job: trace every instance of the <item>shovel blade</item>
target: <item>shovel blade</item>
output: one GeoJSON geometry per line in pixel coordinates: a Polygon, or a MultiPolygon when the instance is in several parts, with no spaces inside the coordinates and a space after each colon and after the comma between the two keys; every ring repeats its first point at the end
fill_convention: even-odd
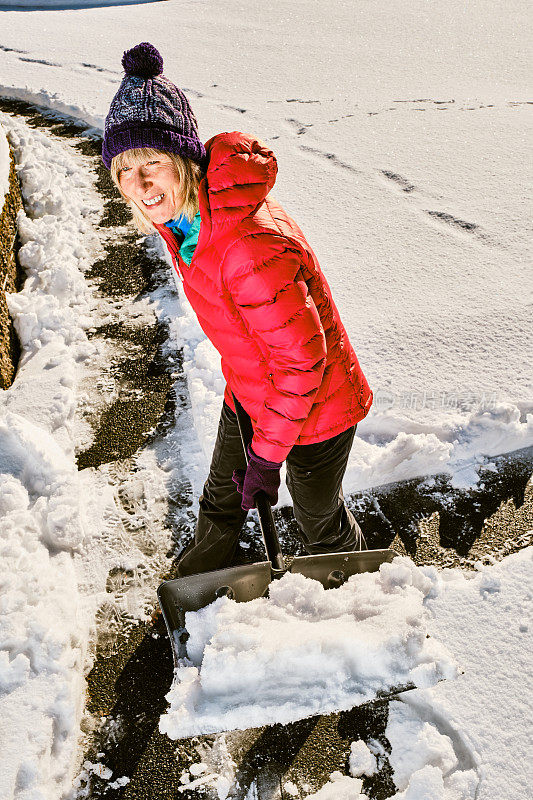
{"type": "Polygon", "coordinates": [[[216,599],[218,590],[228,586],[233,592],[234,599],[238,602],[245,602],[265,595],[272,578],[272,564],[267,561],[211,571],[166,581],[160,585],[157,592],[160,605],[172,645],[175,664],[178,659],[186,657],[186,647],[185,612],[198,610],[208,605],[216,599]]]}
{"type": "Polygon", "coordinates": [[[290,567],[291,573],[298,573],[319,582],[327,589],[335,585],[330,576],[334,573],[341,573],[345,581],[353,575],[365,572],[376,572],[382,563],[389,562],[398,555],[393,549],[380,549],[337,553],[329,553],[309,556],[295,557],[290,567]]]}
{"type": "MultiPolygon", "coordinates": [[[[266,595],[272,579],[282,573],[273,569],[270,560],[197,574],[163,582],[158,589],[158,598],[171,642],[175,664],[187,656],[186,647],[187,634],[185,626],[185,612],[197,611],[213,602],[221,589],[228,588],[232,590],[232,597],[238,602],[246,602],[266,595]]],[[[389,562],[398,554],[392,549],[372,550],[322,554],[294,558],[288,570],[320,582],[326,589],[336,585],[340,585],[352,575],[367,572],[377,571],[382,563],[389,562]],[[339,581],[332,583],[332,573],[339,581]]]]}

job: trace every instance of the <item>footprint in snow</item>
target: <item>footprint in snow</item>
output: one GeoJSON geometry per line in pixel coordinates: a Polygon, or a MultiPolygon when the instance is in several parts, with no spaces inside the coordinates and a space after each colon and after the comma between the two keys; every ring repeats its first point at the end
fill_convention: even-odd
{"type": "Polygon", "coordinates": [[[224,110],[226,110],[235,111],[242,114],[247,113],[247,109],[246,109],[225,104],[222,104],[218,107],[224,110]]]}
{"type": "Polygon", "coordinates": [[[106,73],[114,75],[121,75],[121,73],[117,71],[108,69],[91,63],[81,62],[81,66],[87,69],[90,69],[102,73],[106,73]]]}
{"type": "Polygon", "coordinates": [[[432,217],[436,218],[458,229],[470,232],[479,229],[479,225],[475,223],[465,221],[455,217],[452,215],[444,212],[427,210],[426,213],[432,217]]]}
{"type": "Polygon", "coordinates": [[[401,189],[403,192],[410,193],[415,190],[415,186],[402,176],[398,174],[388,170],[381,170],[381,172],[386,178],[395,183],[397,187],[401,189]]]}
{"type": "Polygon", "coordinates": [[[356,168],[352,165],[339,159],[337,155],[334,153],[322,151],[316,148],[301,144],[299,146],[302,151],[318,161],[326,160],[329,163],[336,168],[360,175],[363,174],[362,171],[356,168]]]}
{"type": "Polygon", "coordinates": [[[294,118],[286,118],[284,122],[286,123],[285,127],[287,127],[291,132],[295,132],[297,136],[300,135],[305,134],[308,128],[313,127],[312,123],[303,123],[298,120],[294,118]]]}
{"type": "Polygon", "coordinates": [[[50,62],[46,60],[33,58],[29,57],[22,57],[18,60],[25,62],[34,63],[48,66],[57,67],[61,67],[62,65],[54,62],[50,62]]]}
{"type": "Polygon", "coordinates": [[[0,50],[4,52],[10,52],[22,54],[26,53],[29,51],[21,50],[16,48],[12,48],[2,45],[0,45],[0,50]]]}

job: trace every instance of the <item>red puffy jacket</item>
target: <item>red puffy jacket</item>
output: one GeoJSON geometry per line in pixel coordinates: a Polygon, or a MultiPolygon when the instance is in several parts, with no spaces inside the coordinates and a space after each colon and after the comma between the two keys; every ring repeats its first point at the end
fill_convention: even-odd
{"type": "Polygon", "coordinates": [[[199,186],[200,235],[189,267],[180,257],[176,238],[167,226],[157,225],[182,276],[184,289],[202,328],[220,354],[222,370],[227,383],[225,400],[233,409],[232,390],[252,418],[254,429],[252,447],[256,454],[271,461],[283,462],[294,444],[308,444],[323,441],[337,435],[366,416],[372,403],[372,394],[344,328],[317,259],[299,227],[269,194],[276,180],[277,164],[274,154],[261,140],[239,132],[225,132],[212,137],[205,145],[209,160],[207,171],[199,186]]]}

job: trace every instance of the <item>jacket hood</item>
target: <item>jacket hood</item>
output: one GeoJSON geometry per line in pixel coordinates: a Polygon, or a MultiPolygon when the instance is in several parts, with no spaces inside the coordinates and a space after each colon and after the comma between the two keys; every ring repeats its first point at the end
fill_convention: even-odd
{"type": "Polygon", "coordinates": [[[208,161],[205,176],[200,183],[199,195],[202,223],[206,223],[209,228],[208,236],[215,227],[227,230],[255,211],[264,200],[274,185],[277,173],[277,163],[275,155],[264,142],[250,135],[235,131],[217,134],[208,141],[205,146],[208,161]]]}

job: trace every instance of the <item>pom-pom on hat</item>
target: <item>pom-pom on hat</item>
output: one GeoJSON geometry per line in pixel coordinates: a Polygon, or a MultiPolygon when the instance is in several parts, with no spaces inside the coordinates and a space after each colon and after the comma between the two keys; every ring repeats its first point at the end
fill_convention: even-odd
{"type": "Polygon", "coordinates": [[[144,42],[124,52],[122,62],[126,74],[111,104],[105,123],[102,157],[106,167],[110,170],[112,158],[124,151],[135,148],[146,147],[177,153],[205,166],[206,154],[204,146],[198,136],[197,120],[184,93],[163,75],[163,58],[151,43],[144,42]]]}
{"type": "Polygon", "coordinates": [[[122,60],[122,65],[126,74],[132,76],[136,75],[140,77],[149,78],[162,74],[163,70],[163,60],[160,54],[154,46],[146,42],[138,45],[129,50],[124,52],[122,60]]]}

